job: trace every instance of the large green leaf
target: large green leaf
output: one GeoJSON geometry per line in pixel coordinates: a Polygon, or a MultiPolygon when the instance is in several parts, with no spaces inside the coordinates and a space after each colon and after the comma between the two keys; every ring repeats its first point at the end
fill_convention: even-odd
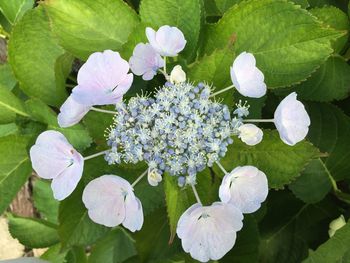
{"type": "Polygon", "coordinates": [[[299,177],[288,186],[297,197],[306,203],[316,203],[322,200],[331,189],[332,185],[329,176],[329,172],[322,161],[322,160],[318,159],[314,159],[306,166],[304,171],[302,172],[300,177],[299,177]]]}
{"type": "Polygon", "coordinates": [[[58,245],[51,246],[41,257],[41,258],[50,262],[51,263],[66,263],[66,262],[65,258],[68,252],[67,250],[61,250],[61,244],[56,244],[58,245]]]}
{"type": "MultiPolygon", "coordinates": [[[[228,172],[238,166],[249,165],[255,166],[266,174],[270,188],[283,188],[284,185],[288,184],[301,174],[300,173],[311,159],[317,157],[319,154],[317,149],[309,143],[305,141],[301,142],[294,146],[289,146],[283,143],[280,139],[277,131],[264,130],[264,136],[262,142],[253,147],[245,144],[238,139],[235,140],[233,144],[229,146],[226,156],[219,161],[221,162],[228,172]]],[[[222,174],[222,172],[215,166],[213,167],[218,174],[222,174]]]]}
{"type": "Polygon", "coordinates": [[[30,138],[25,136],[9,135],[11,136],[1,137],[0,140],[0,150],[1,154],[0,163],[0,214],[2,214],[12,200],[25,182],[26,182],[32,170],[26,148],[28,144],[30,138]]]}
{"type": "Polygon", "coordinates": [[[30,248],[45,248],[55,244],[59,242],[59,238],[56,226],[53,224],[43,220],[31,218],[27,218],[18,216],[9,216],[9,230],[12,236],[20,241],[20,243],[30,248]]]}
{"type": "Polygon", "coordinates": [[[43,4],[48,13],[52,23],[53,30],[57,35],[62,46],[67,50],[79,58],[86,59],[92,53],[96,51],[102,51],[106,49],[111,49],[115,50],[120,48],[127,40],[129,35],[137,24],[138,20],[136,13],[125,3],[120,0],[88,0],[84,1],[76,0],[47,0],[43,4]]]}
{"type": "Polygon", "coordinates": [[[350,178],[350,164],[349,160],[350,154],[349,148],[350,140],[349,136],[350,128],[350,118],[335,106],[324,103],[307,103],[307,110],[312,120],[308,137],[312,143],[318,147],[322,152],[330,154],[325,160],[325,163],[331,175],[337,180],[348,178],[350,178]]]}
{"type": "MultiPolygon", "coordinates": [[[[310,78],[303,82],[293,88],[298,94],[300,98],[313,101],[329,101],[343,99],[347,97],[350,91],[350,67],[347,63],[342,57],[338,56],[332,56],[323,64],[321,66],[317,71],[312,74],[310,78]]],[[[290,92],[289,88],[286,93],[290,92]]],[[[280,90],[276,90],[277,92],[280,90]]]]}
{"type": "Polygon", "coordinates": [[[16,124],[14,123],[10,123],[8,124],[4,124],[0,125],[0,137],[7,136],[13,134],[17,134],[19,130],[16,124]]]}
{"type": "Polygon", "coordinates": [[[345,31],[346,35],[343,36],[336,40],[332,45],[336,53],[342,51],[347,42],[348,38],[348,32],[350,28],[350,24],[349,19],[346,13],[345,13],[339,9],[333,6],[324,6],[320,8],[314,8],[310,10],[311,14],[312,14],[327,25],[331,26],[331,27],[336,29],[345,31]]]}
{"type": "Polygon", "coordinates": [[[44,180],[36,179],[34,183],[33,190],[33,199],[35,208],[38,210],[43,218],[53,223],[57,223],[58,217],[58,212],[59,202],[53,198],[53,194],[50,186],[50,182],[48,180],[44,180]]]}
{"type": "Polygon", "coordinates": [[[15,120],[17,114],[24,116],[28,116],[28,115],[25,111],[22,101],[13,94],[10,90],[5,87],[0,85],[0,123],[7,123],[11,122],[15,120]]]}
{"type": "Polygon", "coordinates": [[[193,196],[191,194],[186,188],[179,188],[177,181],[177,177],[166,174],[164,177],[164,188],[166,200],[167,211],[169,220],[171,236],[170,237],[170,242],[172,242],[176,234],[176,229],[178,221],[180,217],[186,209],[190,207],[194,202],[193,196]]]}
{"type": "Polygon", "coordinates": [[[133,256],[136,255],[136,250],[134,246],[134,241],[126,231],[121,228],[116,228],[110,232],[103,238],[97,242],[95,246],[92,249],[91,253],[89,257],[89,263],[120,263],[133,256]]]}
{"type": "Polygon", "coordinates": [[[68,141],[75,147],[80,150],[87,148],[92,143],[92,139],[88,132],[82,124],[77,124],[71,127],[67,128],[63,128],[59,127],[57,120],[57,116],[55,112],[43,102],[37,99],[31,99],[26,101],[26,109],[31,118],[37,121],[47,124],[47,129],[57,130],[62,133],[66,136],[68,141]]]}
{"type": "Polygon", "coordinates": [[[6,87],[7,89],[12,90],[15,86],[16,82],[17,82],[15,78],[11,68],[9,64],[7,63],[3,64],[0,64],[0,86],[6,87]]]}
{"type": "Polygon", "coordinates": [[[65,85],[65,81],[60,72],[59,68],[67,65],[59,58],[65,55],[65,51],[57,44],[49,25],[49,21],[42,7],[40,7],[28,11],[23,17],[15,26],[9,42],[9,60],[16,77],[20,83],[20,87],[28,96],[39,98],[47,104],[58,106],[62,103],[66,96],[65,85]]]}
{"type": "Polygon", "coordinates": [[[230,40],[234,35],[237,41],[233,44],[237,54],[245,51],[252,52],[255,56],[257,61],[257,65],[265,75],[268,87],[272,88],[294,84],[305,79],[318,67],[323,63],[332,52],[330,41],[340,37],[343,33],[324,26],[305,10],[301,9],[298,5],[282,0],[252,0],[243,2],[232,7],[222,18],[217,24],[209,26],[205,34],[207,37],[204,52],[208,54],[212,53],[215,49],[224,47],[229,44],[230,40]]]}
{"type": "Polygon", "coordinates": [[[91,221],[88,215],[87,209],[85,207],[82,201],[82,197],[83,185],[80,183],[73,193],[66,199],[60,203],[59,212],[59,226],[58,231],[61,241],[63,247],[66,248],[79,245],[91,245],[108,232],[109,228],[97,224],[91,221]]]}
{"type": "Polygon", "coordinates": [[[349,255],[350,247],[349,249],[350,237],[350,223],[348,222],[345,226],[340,229],[336,231],[335,235],[326,242],[319,247],[315,252],[311,251],[307,259],[302,262],[305,263],[334,263],[349,262],[349,255]],[[342,260],[345,255],[348,260],[342,260]]]}
{"type": "Polygon", "coordinates": [[[261,236],[260,245],[260,253],[259,262],[264,263],[276,262],[291,263],[298,263],[307,256],[308,248],[312,248],[323,242],[328,238],[328,225],[330,221],[338,212],[335,204],[327,200],[317,204],[305,204],[295,198],[290,192],[284,191],[280,191],[274,192],[270,191],[267,203],[267,211],[265,216],[261,222],[259,227],[261,236]]]}
{"type": "Polygon", "coordinates": [[[152,26],[156,31],[161,26],[165,25],[176,26],[183,32],[187,41],[186,46],[183,52],[188,56],[192,55],[194,53],[198,43],[201,25],[201,12],[202,12],[200,0],[142,0],[140,7],[140,14],[142,22],[152,26]]]}
{"type": "Polygon", "coordinates": [[[27,10],[32,8],[34,4],[34,0],[10,0],[12,1],[4,0],[0,0],[0,10],[11,24],[14,24],[18,19],[22,17],[22,16],[27,10]]]}

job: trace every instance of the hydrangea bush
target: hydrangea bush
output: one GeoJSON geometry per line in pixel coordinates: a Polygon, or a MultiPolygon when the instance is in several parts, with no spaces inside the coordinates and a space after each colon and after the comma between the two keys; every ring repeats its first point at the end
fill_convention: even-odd
{"type": "Polygon", "coordinates": [[[4,151],[3,171],[0,175],[0,208],[3,213],[23,184],[29,179],[35,213],[30,217],[15,213],[11,207],[6,212],[10,233],[29,249],[47,248],[41,258],[50,262],[325,262],[346,262],[349,252],[350,229],[347,222],[350,201],[349,186],[348,98],[350,78],[348,34],[350,23],[346,13],[347,3],[271,0],[223,1],[182,0],[178,1],[158,0],[127,1],[115,0],[45,0],[36,4],[31,0],[0,3],[4,36],[8,41],[8,62],[0,67],[0,136],[0,148],[4,151]]]}

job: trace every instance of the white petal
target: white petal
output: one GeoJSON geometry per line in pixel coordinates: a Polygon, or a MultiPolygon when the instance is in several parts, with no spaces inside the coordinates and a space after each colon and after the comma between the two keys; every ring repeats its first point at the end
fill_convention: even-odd
{"type": "Polygon", "coordinates": [[[277,129],[280,135],[281,140],[287,144],[292,146],[301,141],[305,138],[308,132],[310,123],[310,119],[306,111],[304,106],[301,102],[297,100],[297,93],[293,92],[283,99],[277,108],[274,115],[274,122],[277,129]]]}
{"type": "Polygon", "coordinates": [[[74,158],[79,156],[74,148],[69,143],[64,136],[64,135],[59,132],[49,130],[51,131],[46,131],[40,134],[37,139],[35,144],[31,147],[30,152],[30,156],[33,168],[39,176],[45,179],[51,179],[56,177],[60,174],[75,161],[79,161],[74,158]]]}
{"type": "Polygon", "coordinates": [[[80,121],[86,114],[90,109],[92,107],[77,103],[73,98],[72,96],[69,96],[60,109],[60,113],[58,115],[58,123],[60,127],[69,127],[74,125],[80,122],[80,121]]]}
{"type": "Polygon", "coordinates": [[[231,79],[234,85],[238,92],[244,96],[256,98],[260,98],[266,94],[266,85],[264,82],[264,76],[262,72],[256,67],[256,63],[255,58],[251,53],[242,52],[235,60],[230,70],[231,79]]]}
{"type": "Polygon", "coordinates": [[[127,228],[132,232],[134,232],[141,229],[144,220],[142,206],[140,200],[133,195],[129,194],[126,198],[125,202],[126,210],[125,219],[123,223],[123,226],[127,228]]]}
{"type": "Polygon", "coordinates": [[[253,124],[242,124],[238,129],[238,130],[240,133],[238,137],[245,143],[248,145],[253,146],[260,143],[261,142],[263,137],[263,133],[262,130],[255,125],[253,124]]]}
{"type": "Polygon", "coordinates": [[[78,85],[73,89],[72,94],[73,98],[79,103],[85,105],[101,105],[114,104],[121,100],[122,96],[130,87],[132,83],[132,76],[128,75],[129,67],[129,63],[120,57],[119,53],[109,50],[102,52],[96,52],[92,54],[78,72],[78,85]]]}
{"type": "Polygon", "coordinates": [[[180,65],[176,65],[171,72],[170,77],[170,82],[174,84],[181,83],[185,82],[186,80],[186,73],[183,71],[181,66],[180,65]]]}
{"type": "Polygon", "coordinates": [[[230,203],[234,205],[240,209],[244,213],[250,213],[254,212],[260,208],[262,202],[266,199],[268,192],[268,184],[266,175],[255,167],[251,166],[244,166],[242,167],[237,167],[231,172],[226,175],[225,176],[221,185],[219,189],[219,196],[221,201],[230,203]],[[228,195],[230,195],[230,199],[228,201],[228,195]]]}
{"type": "Polygon", "coordinates": [[[134,195],[133,190],[129,182],[119,176],[111,175],[104,175],[91,181],[84,190],[82,199],[88,211],[89,217],[95,222],[109,227],[113,227],[123,223],[125,227],[129,228],[132,231],[139,230],[137,229],[143,225],[142,205],[139,206],[134,195]],[[136,213],[133,213],[134,209],[136,213]],[[140,218],[142,214],[142,219],[140,218]]]}
{"type": "Polygon", "coordinates": [[[149,42],[152,46],[160,55],[165,56],[171,56],[169,57],[177,56],[177,54],[183,50],[186,44],[186,41],[182,32],[177,28],[166,25],[159,28],[157,32],[150,28],[146,28],[146,34],[149,42]]]}
{"type": "Polygon", "coordinates": [[[62,200],[69,196],[74,190],[79,182],[82,176],[84,163],[82,158],[80,161],[75,163],[66,169],[59,175],[52,180],[51,187],[53,191],[54,198],[58,200],[62,200]]]}
{"type": "Polygon", "coordinates": [[[162,180],[162,176],[158,173],[156,169],[150,169],[149,167],[148,172],[148,177],[147,175],[148,183],[152,186],[157,186],[162,180]]]}
{"type": "Polygon", "coordinates": [[[182,245],[185,251],[190,253],[193,258],[206,263],[209,259],[217,260],[223,257],[234,245],[236,237],[236,232],[240,230],[243,226],[242,222],[243,216],[241,212],[231,204],[226,204],[217,202],[209,206],[202,207],[199,203],[192,206],[180,217],[177,228],[177,233],[182,242],[182,245]]]}

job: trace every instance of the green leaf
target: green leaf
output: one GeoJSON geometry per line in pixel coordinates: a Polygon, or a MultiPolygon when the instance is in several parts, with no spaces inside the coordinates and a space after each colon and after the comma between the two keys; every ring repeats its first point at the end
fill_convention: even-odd
{"type": "Polygon", "coordinates": [[[350,118],[335,106],[324,103],[307,103],[307,110],[312,120],[308,136],[309,140],[323,152],[330,154],[325,160],[325,164],[332,176],[337,180],[341,180],[346,178],[350,178],[350,161],[349,163],[350,153],[349,148],[350,140],[349,136],[350,130],[350,118]]]}
{"type": "Polygon", "coordinates": [[[11,136],[1,137],[0,140],[0,152],[2,153],[2,157],[0,159],[0,214],[2,214],[25,182],[26,182],[32,170],[26,148],[28,144],[30,138],[25,136],[9,135],[11,136]]]}
{"type": "Polygon", "coordinates": [[[176,26],[184,33],[185,38],[187,41],[183,54],[189,57],[194,54],[198,43],[201,25],[201,4],[199,0],[142,0],[140,7],[140,14],[142,22],[148,24],[156,30],[161,26],[165,25],[176,26]]]}
{"type": "Polygon", "coordinates": [[[57,244],[49,248],[40,258],[48,261],[52,263],[66,263],[66,262],[65,258],[68,252],[68,250],[61,250],[61,244],[57,244]]]}
{"type": "Polygon", "coordinates": [[[15,87],[16,83],[17,82],[10,66],[8,63],[4,63],[6,64],[0,64],[0,86],[6,87],[7,89],[11,90],[15,87]]]}
{"type": "Polygon", "coordinates": [[[11,122],[15,120],[17,114],[24,116],[28,116],[28,115],[25,111],[22,101],[13,94],[10,90],[5,87],[0,85],[0,123],[7,123],[11,122]]]}
{"type": "Polygon", "coordinates": [[[92,53],[96,51],[102,51],[106,49],[118,50],[127,41],[128,37],[138,22],[138,18],[136,14],[127,4],[120,0],[88,0],[84,1],[76,0],[49,0],[42,3],[47,11],[52,23],[53,30],[58,36],[60,44],[67,50],[74,55],[84,60],[92,53]]]}
{"type": "Polygon", "coordinates": [[[279,0],[252,0],[242,2],[238,5],[233,6],[222,18],[218,23],[208,27],[206,34],[207,37],[204,52],[208,54],[212,53],[215,49],[222,48],[229,44],[230,40],[233,36],[237,39],[234,45],[237,54],[245,51],[253,53],[257,61],[257,65],[265,75],[266,81],[269,88],[274,88],[282,86],[288,86],[299,82],[305,79],[320,65],[325,61],[332,52],[330,41],[335,39],[343,35],[343,33],[324,26],[306,11],[290,2],[279,0]]]}
{"type": "Polygon", "coordinates": [[[30,248],[45,248],[53,245],[59,242],[59,238],[56,226],[53,224],[43,220],[33,218],[29,218],[17,216],[9,216],[9,230],[12,236],[20,241],[20,243],[30,248]]]}
{"type": "Polygon", "coordinates": [[[69,252],[66,257],[66,263],[87,263],[87,257],[85,249],[85,247],[79,246],[75,246],[77,247],[73,247],[69,252]]]}
{"type": "Polygon", "coordinates": [[[84,118],[83,122],[93,139],[96,144],[104,146],[106,145],[106,139],[105,135],[106,133],[106,129],[110,127],[113,123],[113,115],[109,114],[106,114],[94,111],[90,111],[84,118]]]}
{"type": "MultiPolygon", "coordinates": [[[[293,91],[295,90],[300,98],[307,100],[316,101],[327,101],[338,100],[343,99],[347,97],[350,91],[350,67],[342,57],[338,56],[334,56],[329,58],[317,71],[312,74],[310,78],[305,81],[294,87],[293,86],[293,91]]],[[[288,88],[288,92],[292,91],[288,88]]]]}
{"type": "Polygon", "coordinates": [[[319,159],[315,159],[310,162],[305,168],[305,169],[297,179],[289,185],[289,187],[295,195],[297,197],[303,201],[303,202],[312,204],[321,201],[327,194],[331,189],[332,186],[329,177],[329,172],[322,161],[319,159]]]}
{"type": "Polygon", "coordinates": [[[178,221],[181,215],[194,203],[193,198],[193,194],[189,193],[186,188],[179,188],[177,181],[177,177],[166,174],[163,179],[164,181],[164,188],[166,200],[167,213],[169,218],[170,230],[171,234],[169,242],[172,242],[176,234],[176,229],[178,221]]]}
{"type": "Polygon", "coordinates": [[[349,260],[349,253],[350,233],[350,224],[349,222],[340,229],[336,231],[335,235],[326,242],[319,247],[317,249],[315,252],[310,251],[310,253],[307,259],[302,262],[305,263],[332,263],[349,262],[342,260],[345,255],[349,260]]]}
{"type": "Polygon", "coordinates": [[[91,253],[89,257],[89,263],[101,263],[99,262],[108,263],[120,263],[133,256],[136,255],[136,250],[134,245],[134,241],[131,237],[126,231],[121,228],[116,228],[108,233],[105,237],[98,241],[92,249],[91,253]]]}
{"type": "Polygon", "coordinates": [[[152,262],[152,260],[160,262],[164,262],[173,255],[183,252],[179,239],[176,238],[172,244],[168,243],[170,235],[168,224],[167,216],[164,208],[160,208],[149,215],[145,217],[144,223],[141,231],[135,232],[132,237],[136,240],[135,244],[140,260],[135,262],[152,262]]]}
{"type": "Polygon", "coordinates": [[[8,124],[4,124],[0,125],[0,137],[8,136],[9,135],[13,134],[17,134],[19,130],[16,124],[14,123],[10,123],[8,124]]]}
{"type": "Polygon", "coordinates": [[[32,8],[34,4],[34,0],[10,0],[12,1],[5,0],[1,0],[0,3],[0,10],[11,24],[14,24],[17,20],[21,18],[26,11],[32,8]]]}
{"type": "Polygon", "coordinates": [[[61,62],[60,57],[65,56],[65,51],[56,43],[56,39],[51,31],[48,19],[43,8],[40,6],[32,10],[29,10],[15,26],[10,39],[8,48],[9,56],[9,60],[15,75],[19,81],[20,87],[28,96],[39,98],[47,104],[57,106],[61,105],[66,97],[66,92],[64,83],[65,81],[62,77],[55,69],[60,67],[61,62]]]}
{"type": "Polygon", "coordinates": [[[97,224],[91,221],[88,215],[87,209],[85,207],[82,201],[82,197],[83,185],[80,183],[77,188],[70,196],[60,203],[59,212],[59,226],[58,231],[61,241],[63,248],[68,248],[73,246],[82,245],[82,246],[91,245],[108,232],[109,228],[97,224]]]}
{"type": "Polygon", "coordinates": [[[260,245],[260,250],[259,262],[264,263],[276,262],[291,263],[300,263],[307,255],[308,247],[314,247],[328,238],[328,225],[331,220],[338,212],[336,206],[333,202],[326,200],[321,203],[315,204],[305,204],[298,200],[288,191],[270,191],[267,203],[267,213],[261,222],[259,227],[261,236],[260,245]]]}
{"type": "Polygon", "coordinates": [[[333,43],[332,42],[332,46],[336,53],[337,53],[341,52],[344,48],[347,42],[348,38],[348,32],[350,28],[350,24],[349,19],[346,13],[345,13],[339,9],[333,6],[323,6],[325,7],[318,8],[314,8],[310,10],[309,10],[312,15],[316,16],[316,17],[327,25],[328,25],[335,29],[345,31],[346,33],[347,34],[339,38],[333,43]]]}
{"type": "Polygon", "coordinates": [[[33,199],[35,208],[38,210],[43,218],[53,223],[57,223],[58,217],[58,212],[59,202],[53,198],[53,194],[50,186],[50,182],[46,180],[35,179],[33,189],[33,199]]]}
{"type": "Polygon", "coordinates": [[[65,135],[67,139],[73,146],[79,150],[82,150],[88,147],[92,143],[92,139],[88,132],[82,124],[77,124],[71,127],[67,128],[63,128],[59,127],[57,120],[57,116],[55,112],[51,108],[41,101],[37,99],[31,99],[27,100],[25,104],[27,112],[28,112],[32,119],[44,123],[48,125],[47,129],[55,130],[60,132],[65,135]]]}
{"type": "MultiPolygon", "coordinates": [[[[319,154],[318,150],[308,142],[303,141],[294,146],[289,146],[283,143],[279,137],[277,131],[264,130],[264,136],[262,142],[253,147],[245,144],[238,139],[235,140],[233,144],[229,146],[226,156],[219,161],[229,172],[237,166],[250,165],[255,166],[267,175],[269,187],[278,189],[289,183],[299,176],[301,172],[311,159],[317,157],[319,154]]],[[[214,165],[214,170],[221,174],[223,173],[214,165]]]]}
{"type": "Polygon", "coordinates": [[[239,263],[258,262],[259,244],[260,240],[260,236],[256,220],[253,216],[248,214],[249,215],[244,215],[243,226],[242,230],[237,233],[237,239],[233,249],[228,252],[220,261],[222,263],[230,263],[232,262],[239,263]]]}

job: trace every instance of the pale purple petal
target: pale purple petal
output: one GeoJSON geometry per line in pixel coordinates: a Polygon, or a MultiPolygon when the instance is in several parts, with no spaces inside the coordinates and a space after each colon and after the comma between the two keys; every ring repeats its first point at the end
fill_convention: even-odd
{"type": "Polygon", "coordinates": [[[266,175],[255,167],[251,166],[236,167],[232,172],[226,174],[219,189],[219,196],[222,202],[230,203],[234,205],[238,208],[244,213],[250,213],[254,212],[260,208],[262,202],[266,199],[268,192],[268,184],[266,175]],[[228,196],[230,197],[228,200],[228,196]]]}
{"type": "Polygon", "coordinates": [[[202,206],[199,204],[195,204],[185,211],[183,215],[180,217],[177,228],[177,234],[181,240],[183,248],[186,252],[190,253],[193,258],[202,262],[206,262],[210,260],[217,260],[223,257],[234,245],[236,238],[236,232],[242,228],[243,215],[237,208],[230,204],[225,204],[217,201],[210,206],[202,206]]]}
{"type": "Polygon", "coordinates": [[[133,79],[132,74],[128,74],[129,68],[128,62],[121,58],[118,52],[114,52],[110,50],[107,50],[103,52],[96,52],[92,54],[78,72],[78,85],[73,89],[72,94],[73,98],[79,103],[85,105],[101,105],[114,104],[121,100],[124,93],[130,88],[133,79]]]}
{"type": "Polygon", "coordinates": [[[74,190],[78,184],[82,176],[84,163],[83,159],[80,155],[78,158],[77,156],[78,161],[74,162],[72,165],[67,168],[60,174],[52,180],[51,187],[53,191],[54,198],[58,200],[62,200],[69,196],[74,190]]]}
{"type": "Polygon", "coordinates": [[[149,42],[156,51],[162,56],[167,56],[171,57],[176,56],[183,50],[186,44],[185,38],[183,34],[179,29],[175,27],[171,27],[167,25],[163,25],[165,26],[160,27],[157,32],[150,28],[146,28],[146,35],[149,42]]]}
{"type": "Polygon", "coordinates": [[[235,60],[230,70],[231,78],[234,85],[238,92],[244,96],[255,98],[260,98],[266,94],[266,85],[264,82],[264,76],[262,72],[256,67],[256,63],[255,58],[251,53],[242,52],[235,60]]]}
{"type": "Polygon", "coordinates": [[[56,131],[45,131],[39,135],[37,139],[35,144],[31,147],[30,152],[30,156],[33,168],[35,170],[39,177],[46,179],[51,179],[56,177],[60,174],[75,161],[74,157],[76,152],[75,150],[69,143],[64,136],[64,135],[56,131]]]}
{"type": "Polygon", "coordinates": [[[60,113],[58,115],[58,123],[60,127],[69,127],[74,125],[80,122],[80,121],[86,114],[90,109],[92,107],[80,104],[75,101],[72,96],[69,96],[60,109],[60,113]]]}
{"type": "Polygon", "coordinates": [[[130,230],[132,232],[134,232],[140,230],[143,224],[144,219],[142,207],[140,200],[130,193],[126,198],[125,201],[125,209],[126,213],[125,215],[125,219],[123,222],[123,226],[130,230]]]}
{"type": "Polygon", "coordinates": [[[164,66],[164,61],[158,53],[154,49],[150,44],[139,43],[134,49],[133,54],[129,61],[130,67],[132,71],[135,75],[141,76],[145,80],[149,80],[153,78],[157,73],[158,69],[164,66]]]}
{"type": "Polygon", "coordinates": [[[281,140],[285,143],[292,146],[301,141],[305,138],[308,132],[310,124],[310,119],[306,111],[304,106],[301,102],[297,100],[297,93],[293,92],[283,99],[277,108],[274,115],[274,122],[277,129],[279,133],[281,140]]]}
{"type": "Polygon", "coordinates": [[[263,135],[263,134],[262,130],[255,125],[253,124],[242,124],[238,129],[239,133],[240,132],[238,136],[243,142],[250,146],[253,146],[258,144],[262,141],[263,135]]]}
{"type": "Polygon", "coordinates": [[[91,181],[84,190],[82,199],[83,199],[84,204],[88,210],[89,217],[95,222],[109,227],[113,227],[121,224],[133,231],[139,230],[141,228],[143,221],[143,216],[142,207],[134,195],[133,190],[129,182],[119,176],[111,175],[104,175],[91,181]]]}

